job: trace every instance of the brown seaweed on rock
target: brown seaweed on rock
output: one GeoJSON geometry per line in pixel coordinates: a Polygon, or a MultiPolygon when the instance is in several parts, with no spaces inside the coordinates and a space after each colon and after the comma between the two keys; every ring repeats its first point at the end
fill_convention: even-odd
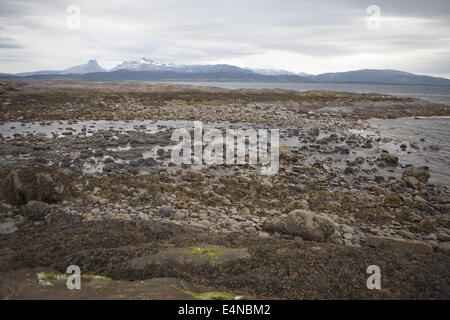
{"type": "Polygon", "coordinates": [[[56,203],[73,196],[73,191],[70,177],[64,171],[50,167],[44,166],[37,166],[35,167],[25,167],[14,170],[7,175],[1,187],[1,197],[10,204],[15,205],[23,205],[33,200],[49,203],[56,203]]]}

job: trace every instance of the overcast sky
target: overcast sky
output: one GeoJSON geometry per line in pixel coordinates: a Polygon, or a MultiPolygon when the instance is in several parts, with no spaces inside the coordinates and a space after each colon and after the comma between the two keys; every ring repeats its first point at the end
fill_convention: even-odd
{"type": "Polygon", "coordinates": [[[0,0],[0,72],[19,72],[49,69],[62,69],[85,63],[90,59],[97,59],[101,67],[110,68],[123,61],[147,57],[160,62],[173,62],[179,64],[205,64],[226,63],[244,67],[279,68],[297,72],[317,73],[346,71],[365,68],[396,69],[421,74],[450,77],[450,0],[373,1],[355,0],[310,0],[306,1],[296,0],[160,0],[156,1],[110,0],[104,1],[0,0]],[[379,29],[368,28],[367,21],[371,15],[366,12],[369,5],[377,5],[380,9],[379,29]],[[78,6],[81,12],[79,29],[68,28],[76,26],[76,20],[66,12],[70,5],[78,6]]]}

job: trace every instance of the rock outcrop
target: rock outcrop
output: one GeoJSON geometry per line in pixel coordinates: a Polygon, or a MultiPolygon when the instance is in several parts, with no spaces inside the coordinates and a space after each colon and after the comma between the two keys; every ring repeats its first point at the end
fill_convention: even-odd
{"type": "Polygon", "coordinates": [[[322,242],[328,241],[333,234],[335,230],[333,223],[328,218],[313,212],[301,209],[292,211],[284,219],[274,218],[265,222],[264,229],[269,232],[276,232],[299,236],[306,240],[322,242]]]}
{"type": "Polygon", "coordinates": [[[72,189],[71,180],[69,176],[61,170],[50,167],[40,166],[42,167],[29,167],[13,170],[6,178],[2,185],[1,191],[1,197],[5,199],[9,204],[16,205],[23,205],[32,200],[49,203],[56,203],[72,196],[72,189]]]}
{"type": "Polygon", "coordinates": [[[364,241],[366,245],[372,247],[391,250],[391,249],[403,251],[411,251],[425,253],[433,253],[433,247],[427,243],[422,241],[398,239],[389,237],[375,236],[368,236],[364,241]]]}

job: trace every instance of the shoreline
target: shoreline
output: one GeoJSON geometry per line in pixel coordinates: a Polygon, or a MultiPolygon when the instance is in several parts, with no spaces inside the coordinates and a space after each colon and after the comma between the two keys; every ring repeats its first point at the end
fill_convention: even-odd
{"type": "MultiPolygon", "coordinates": [[[[311,91],[303,92],[279,89],[240,89],[234,90],[211,87],[200,87],[171,84],[152,84],[128,82],[93,84],[74,82],[42,82],[36,83],[8,81],[0,81],[0,102],[5,112],[0,116],[0,121],[23,120],[63,120],[68,119],[91,120],[129,120],[154,119],[189,120],[190,114],[186,114],[182,107],[193,107],[213,110],[215,117],[209,115],[208,119],[231,120],[245,122],[246,117],[238,115],[234,118],[227,115],[227,109],[236,105],[244,106],[251,112],[255,112],[254,104],[264,106],[268,104],[277,104],[299,114],[310,112],[329,112],[351,119],[367,119],[378,116],[385,118],[395,118],[409,116],[450,116],[449,106],[418,99],[392,96],[383,94],[367,93],[358,94],[354,93],[323,91],[311,91]],[[174,109],[177,114],[172,113],[164,108],[174,109]]],[[[288,120],[272,118],[287,125],[288,120]]],[[[265,124],[268,119],[256,119],[265,124]]],[[[199,119],[205,122],[207,119],[199,119]]]]}
{"type": "MultiPolygon", "coordinates": [[[[3,125],[12,120],[51,129],[49,135],[21,133],[10,139],[1,135],[0,158],[0,278],[12,277],[19,283],[17,289],[11,282],[0,291],[2,297],[30,297],[41,288],[33,273],[50,270],[63,273],[69,264],[78,264],[85,273],[106,276],[120,282],[160,279],[166,284],[176,284],[183,280],[195,292],[218,291],[253,297],[283,299],[448,299],[450,291],[448,272],[450,244],[450,189],[429,183],[430,171],[420,166],[408,166],[393,153],[378,151],[388,141],[383,137],[365,137],[349,132],[354,128],[369,129],[366,117],[388,109],[391,116],[414,114],[450,114],[449,107],[420,100],[372,94],[348,94],[333,92],[296,92],[284,90],[230,90],[171,85],[167,86],[121,83],[91,86],[83,83],[14,83],[1,95],[3,112],[0,120],[3,125]],[[228,121],[230,126],[255,125],[265,128],[282,127],[281,137],[290,148],[280,147],[280,170],[273,176],[258,176],[257,166],[204,165],[200,170],[188,165],[170,166],[171,127],[162,125],[154,131],[151,124],[132,125],[134,120],[228,121]],[[368,265],[379,265],[382,271],[382,290],[369,290],[365,287],[368,265]],[[82,121],[131,121],[129,127],[97,127],[82,121]],[[319,223],[306,232],[301,221],[311,218],[319,223]],[[150,150],[156,150],[156,159],[144,156],[150,150]],[[32,272],[31,278],[23,278],[26,272],[32,272]]],[[[160,291],[149,293],[148,298],[188,298],[162,286],[160,291]]],[[[44,289],[66,298],[62,284],[56,281],[55,286],[44,289]]],[[[124,295],[141,294],[138,286],[124,295]]],[[[91,291],[86,298],[96,296],[91,291]]]]}

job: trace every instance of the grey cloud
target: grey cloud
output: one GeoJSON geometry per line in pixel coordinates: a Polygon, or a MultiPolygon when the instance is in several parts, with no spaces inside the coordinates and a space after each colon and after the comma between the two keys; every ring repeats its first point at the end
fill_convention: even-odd
{"type": "Polygon", "coordinates": [[[0,47],[1,49],[16,48],[22,48],[22,46],[17,44],[9,43],[0,42],[0,47]]]}
{"type": "MultiPolygon", "coordinates": [[[[338,1],[331,0],[315,1],[285,0],[234,0],[222,1],[200,0],[171,0],[161,1],[115,0],[105,1],[3,0],[0,4],[0,17],[2,24],[0,31],[0,48],[9,49],[0,54],[0,58],[6,59],[20,51],[20,57],[27,61],[22,67],[31,66],[35,68],[61,68],[82,63],[93,53],[98,60],[117,61],[145,56],[166,62],[185,63],[196,63],[200,61],[223,61],[261,55],[275,51],[308,57],[316,63],[309,65],[312,69],[321,64],[336,69],[342,68],[337,62],[341,57],[350,61],[355,55],[376,54],[383,58],[384,64],[379,68],[394,67],[400,55],[407,53],[421,60],[405,62],[406,71],[421,69],[433,73],[448,69],[450,58],[450,40],[448,36],[450,16],[450,4],[449,0],[423,1],[352,0],[338,1]],[[73,3],[81,7],[82,29],[74,31],[65,29],[66,7],[73,3]],[[383,19],[382,29],[374,32],[367,29],[365,25],[367,18],[366,8],[373,4],[380,6],[383,19]],[[3,35],[9,35],[15,41],[5,40],[3,35]],[[47,66],[44,61],[52,61],[55,66],[47,66]],[[422,61],[434,61],[427,64],[422,61]]],[[[0,70],[13,68],[0,60],[0,70]]],[[[355,62],[355,66],[373,63],[368,60],[355,62]]]]}

